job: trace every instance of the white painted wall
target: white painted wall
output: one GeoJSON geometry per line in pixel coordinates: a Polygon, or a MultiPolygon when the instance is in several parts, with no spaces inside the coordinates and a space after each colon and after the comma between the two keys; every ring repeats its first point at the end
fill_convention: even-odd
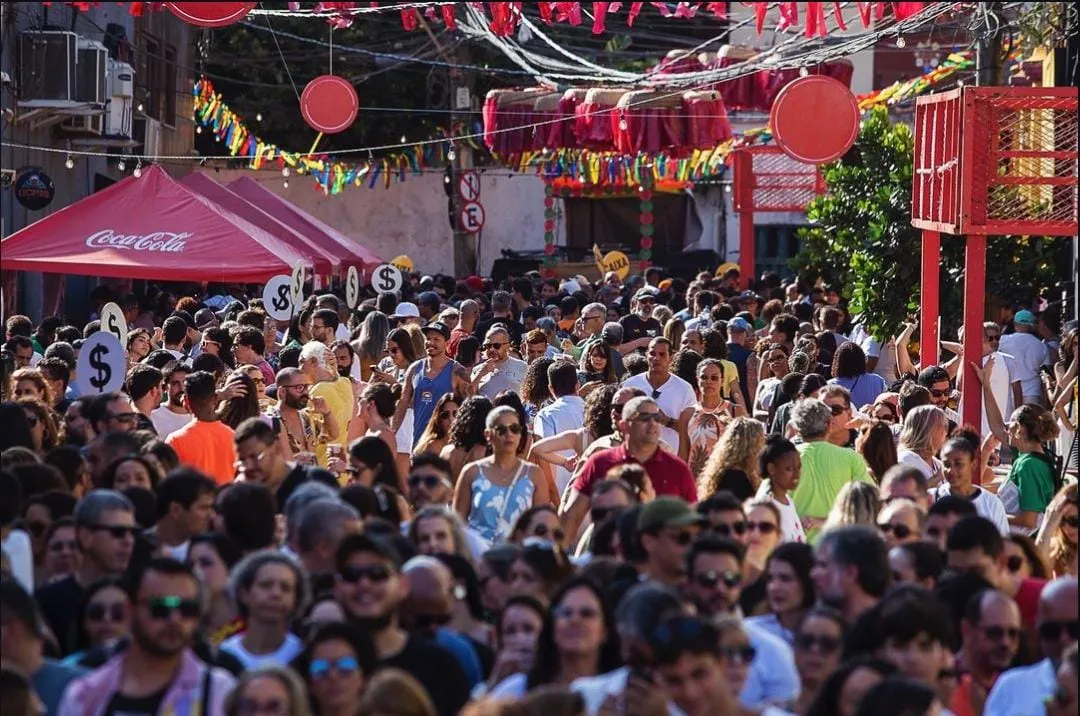
{"type": "MultiPolygon", "coordinates": [[[[435,172],[412,176],[387,188],[348,187],[339,195],[325,196],[310,177],[293,176],[287,189],[277,171],[253,172],[224,169],[210,176],[224,185],[243,174],[251,177],[270,190],[364,245],[386,261],[403,253],[413,259],[417,272],[453,274],[452,230],[449,224],[442,172],[435,172]]],[[[479,239],[479,268],[482,275],[490,275],[492,265],[503,249],[538,250],[543,248],[544,184],[537,176],[525,174],[509,175],[504,168],[488,173],[481,172],[481,201],[486,213],[486,223],[479,239]]],[[[564,244],[565,228],[557,216],[556,244],[564,244]]]]}

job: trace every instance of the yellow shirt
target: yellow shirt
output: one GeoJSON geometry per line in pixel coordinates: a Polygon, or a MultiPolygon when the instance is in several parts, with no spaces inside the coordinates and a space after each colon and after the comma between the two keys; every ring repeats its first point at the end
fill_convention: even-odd
{"type": "MultiPolygon", "coordinates": [[[[331,442],[341,445],[343,449],[347,449],[349,426],[353,411],[353,391],[350,379],[345,377],[339,377],[333,382],[320,382],[312,387],[310,393],[311,397],[320,397],[324,398],[337,424],[339,432],[337,439],[331,442]]],[[[327,462],[327,453],[326,442],[317,445],[316,452],[319,465],[326,467],[327,462]]]]}
{"type": "Polygon", "coordinates": [[[732,362],[723,358],[719,362],[722,366],[724,383],[722,387],[722,396],[730,400],[735,386],[737,386],[739,379],[738,367],[732,362]]]}

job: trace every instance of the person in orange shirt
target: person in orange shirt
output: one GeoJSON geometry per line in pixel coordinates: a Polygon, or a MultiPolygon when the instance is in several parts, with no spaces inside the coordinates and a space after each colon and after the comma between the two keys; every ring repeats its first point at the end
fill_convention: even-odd
{"type": "Polygon", "coordinates": [[[177,452],[181,464],[193,467],[212,477],[219,486],[233,481],[236,470],[236,455],[232,429],[218,420],[215,413],[216,403],[216,387],[213,375],[205,371],[198,371],[187,375],[184,384],[184,405],[196,419],[169,436],[165,441],[177,452]]]}

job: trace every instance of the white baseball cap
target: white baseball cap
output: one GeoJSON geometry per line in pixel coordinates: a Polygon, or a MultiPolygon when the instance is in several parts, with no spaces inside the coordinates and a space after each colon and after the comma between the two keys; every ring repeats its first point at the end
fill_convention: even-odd
{"type": "Polygon", "coordinates": [[[414,303],[408,302],[401,302],[397,307],[392,317],[397,318],[419,318],[420,314],[418,308],[414,303]]]}

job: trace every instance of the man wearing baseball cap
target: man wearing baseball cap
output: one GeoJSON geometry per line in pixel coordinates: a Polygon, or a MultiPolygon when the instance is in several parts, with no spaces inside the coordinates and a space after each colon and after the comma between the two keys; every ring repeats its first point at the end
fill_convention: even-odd
{"type": "Polygon", "coordinates": [[[460,398],[471,396],[475,391],[467,369],[447,356],[446,347],[450,337],[450,330],[443,322],[435,321],[424,327],[426,357],[414,363],[408,368],[403,381],[402,394],[392,419],[392,430],[396,433],[400,428],[408,410],[413,409],[413,425],[412,446],[416,444],[427,426],[436,405],[443,395],[454,391],[460,398]]]}
{"type": "Polygon", "coordinates": [[[736,317],[727,322],[728,341],[727,345],[728,353],[727,359],[736,365],[738,371],[740,388],[744,396],[748,395],[747,367],[747,361],[752,352],[746,345],[747,339],[753,332],[749,323],[743,318],[736,317]]]}
{"type": "Polygon", "coordinates": [[[637,530],[641,547],[646,557],[642,569],[642,576],[647,579],[677,587],[681,585],[685,577],[686,555],[688,549],[700,530],[705,518],[690,507],[686,500],[671,496],[662,496],[643,506],[637,521],[637,530]]]}
{"type": "Polygon", "coordinates": [[[658,293],[657,289],[651,286],[646,286],[636,291],[631,302],[630,313],[619,320],[624,332],[621,350],[624,355],[630,352],[647,347],[650,340],[662,334],[662,327],[657,319],[652,317],[652,311],[656,304],[658,293]]]}
{"type": "Polygon", "coordinates": [[[1037,336],[1037,317],[1028,309],[1017,311],[1013,318],[1016,333],[1002,335],[999,351],[1014,358],[1013,366],[1017,372],[1011,377],[1020,382],[1024,402],[1049,408],[1049,400],[1039,373],[1043,365],[1050,365],[1050,356],[1048,348],[1037,336]]]}

